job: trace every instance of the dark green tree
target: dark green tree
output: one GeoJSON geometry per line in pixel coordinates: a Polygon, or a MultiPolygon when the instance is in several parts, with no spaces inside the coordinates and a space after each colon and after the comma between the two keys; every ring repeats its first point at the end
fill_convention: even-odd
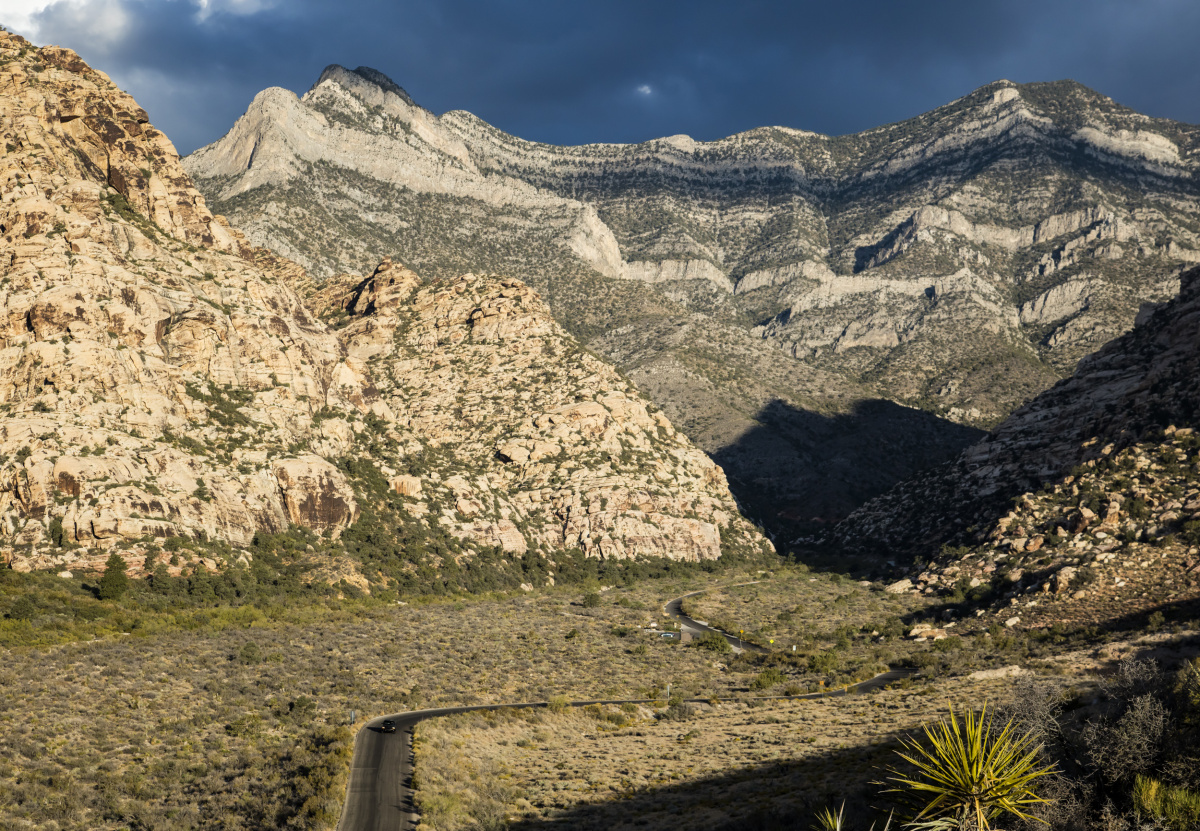
{"type": "Polygon", "coordinates": [[[98,592],[100,599],[118,599],[125,593],[128,588],[129,579],[126,573],[126,562],[115,551],[107,560],[104,572],[99,583],[98,592]]]}

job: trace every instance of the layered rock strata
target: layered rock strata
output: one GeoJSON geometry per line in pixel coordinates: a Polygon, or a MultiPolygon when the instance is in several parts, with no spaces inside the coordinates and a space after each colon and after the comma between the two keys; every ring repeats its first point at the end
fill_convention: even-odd
{"type": "MultiPolygon", "coordinates": [[[[235,549],[247,546],[258,532],[284,531],[293,523],[333,537],[356,521],[361,505],[338,460],[362,451],[358,437],[374,423],[410,439],[436,441],[461,414],[441,400],[448,382],[485,391],[489,383],[472,375],[512,361],[553,389],[566,372],[575,391],[602,392],[613,426],[592,414],[581,439],[553,433],[560,446],[575,453],[571,476],[586,480],[590,472],[581,452],[670,424],[650,416],[631,389],[610,383],[613,371],[592,357],[586,377],[545,350],[520,354],[539,337],[566,352],[569,341],[549,318],[526,313],[521,332],[489,330],[490,310],[515,301],[543,311],[523,283],[484,281],[479,308],[446,307],[418,292],[351,308],[356,325],[336,334],[300,300],[313,286],[300,267],[254,246],[206,207],[169,143],[131,98],[65,48],[35,48],[18,36],[0,31],[0,328],[0,553],[15,569],[94,567],[116,548],[139,570],[166,558],[158,544],[171,535],[225,541],[235,549]],[[444,378],[407,350],[439,350],[443,334],[456,344],[472,331],[473,361],[444,378]],[[402,349],[379,334],[400,319],[424,335],[402,349]]],[[[564,495],[588,490],[554,489],[558,536],[539,530],[546,545],[584,544],[594,555],[712,557],[720,555],[719,527],[735,525],[754,536],[738,515],[719,470],[679,437],[641,480],[596,471],[594,481],[611,492],[612,510],[600,514],[564,495]]],[[[479,498],[467,484],[453,527],[519,551],[526,537],[493,500],[479,498]]],[[[515,425],[534,413],[525,390],[514,390],[504,415],[515,425]]],[[[497,435],[480,444],[463,443],[463,451],[495,456],[497,435]]],[[[512,441],[544,439],[538,426],[513,433],[512,441]]],[[[532,464],[527,475],[540,484],[544,471],[532,464]]],[[[550,413],[551,428],[573,416],[550,413]]]]}
{"type": "Polygon", "coordinates": [[[560,322],[629,375],[704,449],[723,461],[740,494],[767,520],[839,518],[866,498],[961,449],[972,434],[948,424],[928,437],[926,453],[915,453],[901,440],[913,415],[897,408],[874,449],[895,462],[885,474],[863,453],[823,452],[824,441],[795,443],[818,415],[843,424],[882,400],[922,409],[956,424],[987,428],[1071,371],[1078,359],[1130,328],[1143,304],[1164,302],[1176,293],[1180,269],[1200,260],[1200,194],[1196,158],[1200,135],[1193,126],[1142,116],[1072,82],[1018,85],[1003,80],[917,118],[850,136],[830,137],[787,128],[762,128],[708,143],[677,136],[631,145],[552,146],[515,138],[462,111],[435,116],[376,71],[333,66],[301,98],[281,88],[264,90],[226,136],[185,160],[203,191],[255,241],[299,260],[320,276],[370,268],[399,241],[408,263],[430,277],[494,271],[524,274],[543,292],[560,322]],[[756,480],[782,480],[787,469],[820,472],[769,493],[756,480]]]}

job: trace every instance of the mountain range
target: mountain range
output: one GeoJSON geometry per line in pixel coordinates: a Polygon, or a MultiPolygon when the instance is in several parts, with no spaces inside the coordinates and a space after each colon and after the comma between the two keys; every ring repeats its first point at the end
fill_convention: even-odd
{"type": "Polygon", "coordinates": [[[518,139],[465,112],[430,113],[381,72],[334,65],[302,97],[275,87],[261,92],[226,135],[183,161],[202,193],[252,241],[304,264],[316,279],[369,270],[387,253],[433,278],[468,271],[517,275],[541,291],[557,321],[591,350],[611,361],[724,468],[743,507],[773,530],[790,533],[841,518],[890,486],[957,453],[1035,395],[1071,373],[1078,359],[1131,328],[1136,318],[1176,295],[1181,271],[1200,260],[1200,128],[1138,114],[1072,81],[1021,85],[1000,80],[918,118],[838,138],[782,127],[765,127],[707,143],[679,135],[634,145],[553,146],[518,139]]]}
{"type": "Polygon", "coordinates": [[[246,566],[256,540],[299,526],[325,542],[320,574],[359,589],[423,586],[472,562],[508,584],[553,578],[566,561],[582,557],[710,560],[737,550],[764,553],[771,546],[739,512],[720,469],[612,368],[559,328],[535,292],[519,280],[468,274],[425,280],[385,259],[367,275],[314,281],[296,264],[252,244],[205,205],[170,143],[132,98],[66,48],[36,48],[20,37],[0,30],[0,143],[4,148],[0,196],[0,299],[5,341],[0,360],[0,555],[13,569],[98,569],[115,550],[135,574],[246,566]],[[179,541],[207,543],[205,557],[179,541]]]}

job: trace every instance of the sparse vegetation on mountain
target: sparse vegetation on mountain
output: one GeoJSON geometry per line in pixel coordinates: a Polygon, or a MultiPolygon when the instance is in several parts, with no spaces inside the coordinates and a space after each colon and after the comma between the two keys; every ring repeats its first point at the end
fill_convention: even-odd
{"type": "Polygon", "coordinates": [[[495,270],[520,275],[541,291],[559,321],[591,349],[613,361],[696,443],[721,461],[743,506],[787,539],[817,530],[914,472],[946,460],[978,435],[960,425],[988,427],[1071,371],[1079,358],[1130,327],[1141,308],[1173,296],[1181,268],[1200,259],[1200,202],[1193,126],[1138,115],[1075,83],[991,84],[920,117],[851,136],[828,137],[772,126],[705,143],[678,136],[634,145],[553,146],[523,141],[460,111],[435,117],[375,71],[350,71],[334,66],[301,99],[281,89],[264,90],[226,137],[185,160],[204,193],[255,240],[309,266],[320,277],[364,271],[397,248],[418,272],[436,277],[495,270]]]}

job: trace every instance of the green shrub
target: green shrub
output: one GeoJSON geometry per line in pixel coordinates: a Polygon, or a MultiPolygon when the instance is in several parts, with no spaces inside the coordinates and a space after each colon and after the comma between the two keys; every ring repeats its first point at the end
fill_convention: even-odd
{"type": "Polygon", "coordinates": [[[27,621],[33,619],[37,611],[36,605],[33,600],[29,595],[21,595],[9,610],[8,615],[9,619],[27,621]]]}
{"type": "Polygon", "coordinates": [[[841,663],[840,657],[834,650],[821,653],[817,653],[810,656],[808,660],[808,668],[810,672],[821,674],[828,674],[836,671],[840,667],[841,663]]]}
{"type": "Polygon", "coordinates": [[[261,651],[257,643],[251,641],[244,644],[240,649],[237,655],[237,659],[240,663],[250,665],[261,663],[262,659],[261,651]]]}
{"type": "Polygon", "coordinates": [[[667,721],[685,721],[691,719],[695,713],[695,708],[691,705],[681,700],[674,700],[660,716],[661,719],[667,721]]]}
{"type": "Polygon", "coordinates": [[[732,653],[732,647],[726,638],[716,632],[708,631],[701,636],[692,641],[691,645],[697,648],[721,654],[732,653]]]}
{"type": "Polygon", "coordinates": [[[98,596],[102,599],[118,599],[124,595],[128,588],[129,580],[126,571],[126,563],[120,555],[115,552],[110,555],[106,563],[105,570],[98,585],[98,596]]]}
{"type": "Polygon", "coordinates": [[[756,691],[769,689],[779,684],[784,683],[787,679],[786,675],[776,667],[769,667],[759,673],[750,685],[750,689],[756,691]]]}
{"type": "Polygon", "coordinates": [[[53,545],[60,548],[64,545],[66,538],[63,524],[61,518],[56,517],[50,520],[48,528],[48,538],[53,545]]]}

